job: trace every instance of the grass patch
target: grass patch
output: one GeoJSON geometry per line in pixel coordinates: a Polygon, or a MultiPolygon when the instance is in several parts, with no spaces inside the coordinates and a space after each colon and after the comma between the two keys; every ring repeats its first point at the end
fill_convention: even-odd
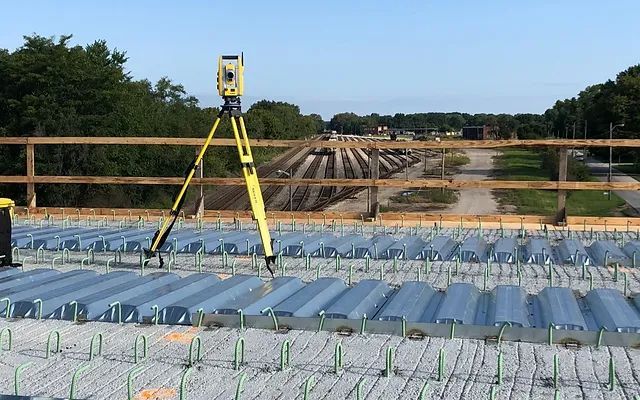
{"type": "Polygon", "coordinates": [[[457,202],[459,195],[457,191],[449,189],[432,188],[430,189],[419,190],[412,192],[407,192],[403,195],[394,196],[390,198],[390,200],[397,203],[406,204],[427,203],[442,204],[451,204],[457,202]]]}
{"type": "Polygon", "coordinates": [[[468,164],[470,161],[469,157],[467,156],[463,153],[447,153],[445,156],[445,166],[446,168],[455,167],[459,167],[468,164]]]}
{"type": "MultiPolygon", "coordinates": [[[[547,181],[550,175],[550,168],[544,165],[542,151],[519,149],[503,149],[501,154],[496,158],[495,162],[497,179],[508,180],[547,181]]],[[[524,190],[496,190],[495,193],[501,205],[514,206],[518,214],[531,214],[554,215],[556,211],[557,201],[557,195],[556,191],[522,189],[524,190]]],[[[567,211],[568,215],[589,216],[608,216],[619,215],[626,202],[613,193],[610,201],[602,191],[584,191],[569,191],[567,198],[567,211]]],[[[585,180],[596,181],[592,176],[587,176],[585,180]]]]}

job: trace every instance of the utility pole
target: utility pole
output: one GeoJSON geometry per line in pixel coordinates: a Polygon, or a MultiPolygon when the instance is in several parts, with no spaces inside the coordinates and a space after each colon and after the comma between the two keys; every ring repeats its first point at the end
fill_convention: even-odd
{"type": "Polygon", "coordinates": [[[409,166],[408,157],[408,149],[405,148],[405,180],[408,180],[408,170],[409,166]]]}
{"type": "MultiPolygon", "coordinates": [[[[572,139],[575,140],[576,136],[576,122],[573,123],[573,128],[572,139]]],[[[575,149],[576,148],[572,147],[571,152],[572,157],[575,157],[575,149]]]]}
{"type": "MultiPolygon", "coordinates": [[[[585,118],[584,123],[584,136],[585,142],[587,139],[587,121],[585,118]]],[[[583,158],[586,163],[587,152],[587,148],[585,143],[585,146],[583,150],[583,158]]]]}
{"type": "MultiPolygon", "coordinates": [[[[289,184],[289,197],[290,211],[293,211],[293,201],[292,190],[292,186],[293,185],[289,184]]],[[[293,178],[292,169],[291,167],[289,170],[289,179],[291,180],[293,178]]]]}
{"type": "MultiPolygon", "coordinates": [[[[610,184],[612,177],[612,146],[609,146],[609,154],[608,175],[608,181],[610,184]]],[[[610,122],[609,137],[611,141],[613,137],[613,124],[614,123],[610,122]]],[[[611,189],[609,189],[608,192],[608,200],[611,200],[611,189]]]]}
{"type": "MultiPolygon", "coordinates": [[[[609,146],[609,155],[608,176],[608,182],[612,182],[612,146],[609,146]]],[[[619,124],[618,124],[614,126],[612,122],[610,122],[609,137],[610,140],[614,139],[613,138],[613,130],[617,127],[623,127],[625,123],[619,124]]],[[[611,189],[609,189],[608,194],[608,198],[610,201],[611,197],[611,189]]]]}

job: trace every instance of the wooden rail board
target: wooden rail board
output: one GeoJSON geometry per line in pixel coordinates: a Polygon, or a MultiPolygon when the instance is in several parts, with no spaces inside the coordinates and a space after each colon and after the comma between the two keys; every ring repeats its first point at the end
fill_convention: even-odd
{"type": "MultiPolygon", "coordinates": [[[[370,141],[339,141],[250,139],[250,145],[254,147],[340,148],[398,149],[440,149],[491,148],[514,147],[562,147],[566,148],[601,147],[640,147],[640,139],[551,139],[529,140],[447,140],[438,142],[434,141],[392,141],[388,140],[370,141]]],[[[149,137],[97,137],[79,136],[61,137],[0,137],[0,144],[13,145],[153,145],[167,145],[200,146],[204,144],[205,138],[149,137]]],[[[236,146],[234,139],[221,138],[211,140],[211,146],[236,146]]]]}
{"type": "MultiPolygon", "coordinates": [[[[558,181],[542,181],[468,180],[412,179],[408,180],[398,179],[335,179],[275,178],[260,178],[260,184],[265,185],[288,186],[305,186],[380,187],[407,188],[489,189],[529,189],[552,190],[618,190],[633,191],[640,190],[640,182],[558,181]]],[[[32,182],[36,184],[104,184],[127,185],[180,185],[184,182],[182,177],[131,177],[109,176],[43,176],[37,175],[32,177],[22,176],[0,176],[0,183],[6,183],[23,184],[32,182]]],[[[246,185],[243,178],[193,178],[191,182],[195,185],[246,185]]]]}

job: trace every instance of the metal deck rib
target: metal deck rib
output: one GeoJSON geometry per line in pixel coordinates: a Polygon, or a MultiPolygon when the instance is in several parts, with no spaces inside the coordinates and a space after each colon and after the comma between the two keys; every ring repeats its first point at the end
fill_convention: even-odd
{"type": "MultiPolygon", "coordinates": [[[[339,278],[322,278],[306,283],[295,277],[278,277],[266,283],[254,276],[236,275],[222,281],[214,274],[193,274],[183,278],[171,273],[157,272],[141,277],[131,272],[113,272],[102,275],[92,271],[79,270],[62,273],[49,269],[24,272],[0,270],[0,297],[9,298],[9,316],[33,318],[41,314],[43,318],[72,320],[75,314],[80,320],[115,322],[152,322],[157,314],[159,324],[192,324],[201,309],[207,322],[222,324],[234,324],[241,309],[249,326],[272,327],[271,317],[260,312],[270,307],[282,324],[297,329],[317,329],[321,313],[327,329],[357,328],[365,315],[372,332],[397,333],[399,320],[415,331],[431,335],[445,334],[441,327],[456,323],[456,332],[473,337],[489,332],[508,323],[519,339],[541,341],[550,326],[564,337],[591,343],[603,327],[610,344],[640,345],[640,294],[631,299],[614,289],[596,289],[589,291],[585,297],[577,297],[570,288],[546,287],[536,295],[527,295],[519,286],[499,285],[491,291],[481,291],[470,283],[455,283],[442,292],[423,282],[405,282],[399,289],[392,289],[385,282],[377,280],[363,280],[350,287],[339,278]]],[[[6,315],[6,300],[0,304],[0,316],[6,315]]]]}
{"type": "MultiPolygon", "coordinates": [[[[317,233],[313,232],[272,232],[275,253],[292,256],[334,257],[338,255],[351,258],[396,259],[414,260],[428,258],[432,261],[450,261],[457,257],[465,262],[484,262],[488,258],[495,262],[514,263],[519,259],[526,263],[546,265],[552,262],[556,264],[591,265],[602,266],[606,264],[619,263],[626,266],[633,265],[632,257],[640,251],[640,241],[627,242],[622,250],[614,240],[594,240],[587,246],[578,240],[565,238],[554,245],[545,238],[530,238],[521,246],[516,237],[501,237],[491,244],[478,236],[469,237],[460,242],[447,235],[439,235],[426,242],[421,235],[394,236],[385,233],[370,236],[359,234],[348,234],[343,236],[330,232],[317,233]]],[[[155,229],[73,227],[73,228],[22,226],[13,237],[12,246],[24,249],[38,249],[53,250],[57,249],[107,251],[141,252],[148,246],[155,229]]],[[[160,250],[166,252],[194,253],[201,251],[211,254],[221,254],[224,250],[229,254],[263,254],[260,238],[255,230],[237,231],[175,229],[160,250]]]]}

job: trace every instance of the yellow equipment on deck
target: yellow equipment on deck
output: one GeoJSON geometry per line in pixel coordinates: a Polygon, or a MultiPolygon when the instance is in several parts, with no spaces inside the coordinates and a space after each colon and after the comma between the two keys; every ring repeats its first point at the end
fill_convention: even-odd
{"type": "Polygon", "coordinates": [[[13,208],[16,206],[13,200],[6,198],[0,198],[0,267],[5,266],[10,266],[14,265],[12,260],[11,243],[11,234],[13,215],[13,208]]]}
{"type": "MultiPolygon", "coordinates": [[[[267,269],[273,274],[270,264],[275,263],[270,235],[267,222],[265,207],[257,175],[242,114],[240,97],[243,93],[243,56],[234,55],[230,56],[223,55],[219,57],[217,78],[218,90],[224,101],[215,121],[203,146],[185,173],[185,179],[170,211],[171,217],[165,220],[160,228],[154,235],[151,246],[146,252],[147,259],[153,257],[166,241],[183,204],[187,188],[197,169],[211,141],[222,118],[225,114],[229,116],[231,123],[251,206],[253,217],[256,221],[263,247],[267,269]]],[[[160,266],[164,264],[159,254],[160,266]]]]}

